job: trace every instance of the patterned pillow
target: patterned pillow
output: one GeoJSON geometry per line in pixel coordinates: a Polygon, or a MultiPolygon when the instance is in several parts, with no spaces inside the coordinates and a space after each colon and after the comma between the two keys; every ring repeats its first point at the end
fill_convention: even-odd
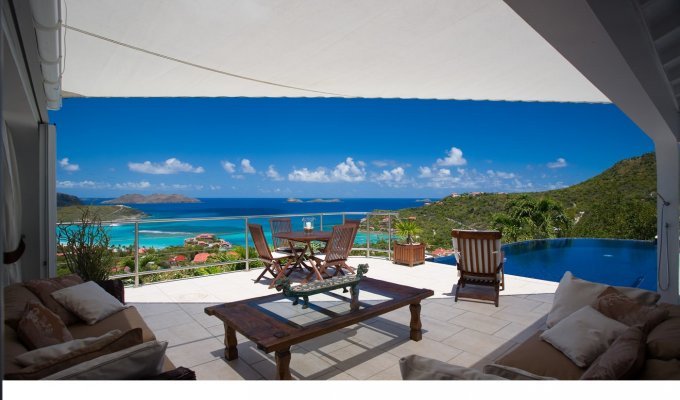
{"type": "Polygon", "coordinates": [[[587,380],[606,380],[635,379],[645,364],[645,360],[646,338],[644,332],[639,328],[634,326],[629,328],[617,338],[614,342],[586,371],[580,379],[587,380]]]}
{"type": "Polygon", "coordinates": [[[59,316],[67,326],[80,321],[79,317],[70,312],[55,300],[50,294],[54,291],[83,283],[83,280],[76,274],[54,278],[32,280],[24,283],[24,286],[34,293],[40,299],[42,303],[59,316]]]}
{"type": "Polygon", "coordinates": [[[54,313],[42,304],[35,302],[29,302],[26,306],[24,314],[17,326],[17,334],[21,342],[30,350],[73,340],[72,336],[59,316],[54,313]]]}
{"type": "Polygon", "coordinates": [[[629,326],[633,326],[637,325],[643,327],[644,332],[648,332],[665,320],[668,316],[669,310],[660,307],[640,305],[613,287],[609,287],[601,293],[593,304],[593,308],[606,316],[629,326]]]}

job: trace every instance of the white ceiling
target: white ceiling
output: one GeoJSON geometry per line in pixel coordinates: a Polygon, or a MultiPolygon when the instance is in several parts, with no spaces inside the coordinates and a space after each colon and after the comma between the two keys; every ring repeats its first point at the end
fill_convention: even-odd
{"type": "Polygon", "coordinates": [[[63,94],[93,97],[339,97],[501,100],[518,101],[603,102],[610,101],[501,0],[172,0],[66,0],[65,59],[65,70],[62,80],[63,94]]]}

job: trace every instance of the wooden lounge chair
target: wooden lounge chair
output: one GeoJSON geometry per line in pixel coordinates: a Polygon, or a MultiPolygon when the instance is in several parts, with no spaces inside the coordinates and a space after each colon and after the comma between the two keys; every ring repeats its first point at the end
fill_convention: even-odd
{"type": "Polygon", "coordinates": [[[346,271],[353,274],[355,273],[355,269],[346,264],[347,259],[351,250],[357,230],[357,226],[353,224],[343,224],[334,226],[330,239],[323,254],[315,254],[311,259],[316,265],[319,271],[322,275],[326,274],[327,268],[334,267],[335,271],[333,276],[340,274],[344,275],[346,271]]]}
{"type": "Polygon", "coordinates": [[[273,288],[277,280],[286,276],[285,274],[291,264],[291,254],[274,251],[274,252],[271,251],[266,241],[263,231],[262,226],[258,224],[248,224],[248,228],[257,251],[258,255],[258,259],[262,261],[265,265],[263,272],[259,275],[255,281],[256,284],[268,271],[273,277],[273,279],[268,288],[273,288]],[[286,263],[282,265],[282,261],[286,260],[286,263]]]}
{"type": "Polygon", "coordinates": [[[493,301],[498,308],[499,296],[499,291],[504,289],[503,254],[501,250],[501,233],[497,231],[452,230],[453,244],[460,276],[455,293],[455,301],[457,302],[459,297],[463,297],[493,301]],[[487,293],[492,289],[492,294],[487,293]],[[467,288],[466,285],[473,285],[467,288]]]}

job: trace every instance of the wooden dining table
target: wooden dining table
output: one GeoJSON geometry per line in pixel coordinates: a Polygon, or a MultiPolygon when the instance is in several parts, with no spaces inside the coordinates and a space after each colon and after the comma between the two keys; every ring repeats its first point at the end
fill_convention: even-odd
{"type": "Polygon", "coordinates": [[[324,279],[314,262],[305,262],[315,255],[310,242],[316,241],[327,242],[330,240],[332,232],[328,231],[290,231],[288,232],[281,232],[273,234],[276,237],[288,241],[292,250],[292,253],[296,258],[292,268],[302,267],[310,271],[310,275],[302,282],[306,282],[311,276],[315,276],[319,281],[324,279]],[[296,251],[294,244],[296,242],[305,244],[303,251],[296,251]]]}

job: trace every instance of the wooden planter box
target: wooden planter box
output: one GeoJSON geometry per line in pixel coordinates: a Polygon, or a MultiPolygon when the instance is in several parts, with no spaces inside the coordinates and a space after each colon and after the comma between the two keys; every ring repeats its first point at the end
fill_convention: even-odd
{"type": "Polygon", "coordinates": [[[397,264],[407,265],[411,267],[415,265],[423,264],[425,260],[425,245],[424,243],[408,245],[409,244],[404,244],[394,243],[394,257],[393,262],[397,264]]]}

